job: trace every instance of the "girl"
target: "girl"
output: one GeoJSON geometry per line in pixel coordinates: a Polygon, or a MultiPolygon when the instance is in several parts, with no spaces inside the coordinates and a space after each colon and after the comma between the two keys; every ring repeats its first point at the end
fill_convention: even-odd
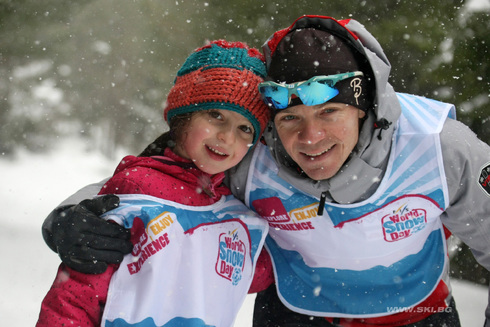
{"type": "MultiPolygon", "coordinates": [[[[219,40],[198,49],[185,61],[168,96],[163,115],[171,128],[155,146],[145,151],[155,155],[142,157],[127,156],[120,163],[113,176],[104,186],[99,194],[120,194],[120,207],[107,213],[105,217],[131,229],[132,253],[126,256],[120,266],[112,265],[101,275],[81,274],[61,264],[55,282],[43,301],[38,326],[231,326],[252,282],[255,268],[267,231],[267,223],[257,217],[235,198],[223,183],[224,171],[236,165],[259,139],[269,119],[269,112],[258,92],[258,84],[263,81],[265,70],[261,54],[243,43],[219,40]]],[[[272,281],[271,269],[263,269],[259,281],[267,285],[272,281]]]]}

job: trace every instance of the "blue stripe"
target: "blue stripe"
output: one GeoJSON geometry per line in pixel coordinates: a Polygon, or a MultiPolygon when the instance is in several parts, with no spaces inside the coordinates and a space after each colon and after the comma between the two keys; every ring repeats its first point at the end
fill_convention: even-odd
{"type": "Polygon", "coordinates": [[[435,288],[443,272],[445,252],[441,231],[437,230],[431,233],[426,241],[422,250],[399,261],[387,267],[381,266],[376,266],[368,270],[361,271],[327,268],[313,268],[306,265],[301,255],[294,251],[278,250],[277,245],[272,238],[267,237],[267,246],[273,257],[275,265],[279,271],[277,282],[281,291],[281,295],[294,307],[312,312],[326,313],[330,312],[357,315],[366,315],[387,313],[389,307],[410,307],[420,302],[435,288]]]}
{"type": "Polygon", "coordinates": [[[178,317],[173,319],[161,326],[157,326],[153,319],[150,317],[145,319],[140,322],[134,323],[130,323],[121,318],[118,318],[113,321],[106,321],[104,326],[107,327],[215,327],[207,324],[201,319],[197,318],[188,318],[178,317]]]}
{"type": "MultiPolygon", "coordinates": [[[[409,169],[405,170],[396,180],[392,181],[390,187],[384,192],[391,194],[393,190],[397,188],[402,183],[410,179],[412,175],[413,175],[422,169],[428,161],[436,159],[433,147],[429,149],[419,157],[410,165],[409,169]]],[[[440,178],[439,174],[439,170],[437,166],[423,176],[417,179],[414,179],[412,183],[396,194],[393,195],[397,196],[405,194],[417,187],[418,188],[425,184],[429,183],[436,179],[440,178]]],[[[397,158],[396,162],[407,161],[404,159],[399,159],[397,158]]],[[[400,169],[393,169],[392,172],[399,170],[400,169]]],[[[407,158],[403,156],[398,157],[402,157],[407,158]]]]}

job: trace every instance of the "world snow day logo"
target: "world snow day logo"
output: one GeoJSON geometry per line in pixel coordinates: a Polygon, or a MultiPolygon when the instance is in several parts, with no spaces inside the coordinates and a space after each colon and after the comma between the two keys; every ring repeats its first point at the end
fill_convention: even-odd
{"type": "Polygon", "coordinates": [[[223,233],[219,235],[219,245],[218,258],[216,264],[216,272],[222,277],[232,282],[232,285],[237,285],[241,279],[244,268],[246,255],[246,247],[244,242],[239,239],[238,230],[236,229],[227,233],[223,233]]]}
{"type": "Polygon", "coordinates": [[[386,215],[382,218],[382,224],[385,241],[390,242],[398,241],[406,238],[420,231],[426,227],[427,219],[427,214],[426,210],[420,208],[414,209],[410,209],[407,204],[403,204],[397,209],[390,214],[386,215]]]}

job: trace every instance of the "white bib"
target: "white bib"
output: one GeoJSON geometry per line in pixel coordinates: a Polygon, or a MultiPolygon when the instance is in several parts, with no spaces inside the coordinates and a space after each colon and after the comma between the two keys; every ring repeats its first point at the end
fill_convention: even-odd
{"type": "Polygon", "coordinates": [[[279,297],[286,306],[296,312],[318,316],[343,317],[373,317],[386,315],[394,308],[411,307],[421,302],[431,294],[447,270],[447,257],[444,231],[439,217],[448,204],[447,189],[440,150],[439,133],[446,118],[454,108],[446,104],[423,98],[399,94],[403,112],[397,128],[386,173],[377,191],[366,201],[350,205],[339,205],[326,203],[322,217],[317,215],[319,199],[304,193],[277,176],[278,168],[267,146],[261,146],[256,150],[252,163],[254,169],[247,186],[247,204],[269,221],[270,228],[266,246],[272,257],[279,297]]]}
{"type": "Polygon", "coordinates": [[[118,208],[109,212],[105,218],[113,220],[131,229],[134,247],[132,253],[126,256],[111,280],[108,297],[103,316],[103,326],[232,326],[237,313],[246,296],[254,274],[255,264],[267,233],[267,222],[257,217],[239,201],[232,197],[224,197],[213,205],[202,207],[187,206],[146,195],[119,195],[121,202],[118,208]]]}

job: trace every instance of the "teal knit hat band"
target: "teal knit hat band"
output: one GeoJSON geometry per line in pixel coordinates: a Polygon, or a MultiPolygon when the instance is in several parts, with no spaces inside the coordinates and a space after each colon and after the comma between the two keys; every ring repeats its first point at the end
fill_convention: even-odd
{"type": "Polygon", "coordinates": [[[255,54],[252,50],[256,50],[237,47],[233,48],[223,48],[217,44],[212,44],[209,46],[203,47],[197,50],[188,57],[183,65],[178,72],[177,76],[185,75],[201,68],[203,68],[203,70],[217,68],[229,68],[241,70],[247,69],[260,76],[263,78],[266,76],[266,69],[264,63],[260,58],[259,54],[255,54]]]}

